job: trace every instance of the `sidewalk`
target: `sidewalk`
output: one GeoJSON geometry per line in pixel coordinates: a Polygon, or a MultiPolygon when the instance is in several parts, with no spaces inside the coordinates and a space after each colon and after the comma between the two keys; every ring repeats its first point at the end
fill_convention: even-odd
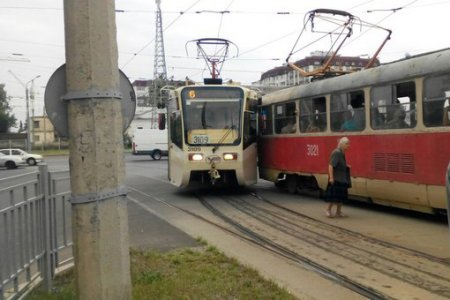
{"type": "Polygon", "coordinates": [[[144,250],[153,250],[163,252],[186,247],[195,247],[200,245],[197,241],[185,233],[153,214],[143,209],[133,202],[128,200],[128,211],[130,240],[130,247],[135,249],[144,250]]]}

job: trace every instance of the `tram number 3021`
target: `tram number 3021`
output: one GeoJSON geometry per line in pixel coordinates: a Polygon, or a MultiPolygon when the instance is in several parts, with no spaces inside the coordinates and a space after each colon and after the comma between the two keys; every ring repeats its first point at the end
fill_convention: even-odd
{"type": "Polygon", "coordinates": [[[315,144],[309,144],[305,145],[307,146],[307,156],[319,156],[319,145],[315,144]]]}

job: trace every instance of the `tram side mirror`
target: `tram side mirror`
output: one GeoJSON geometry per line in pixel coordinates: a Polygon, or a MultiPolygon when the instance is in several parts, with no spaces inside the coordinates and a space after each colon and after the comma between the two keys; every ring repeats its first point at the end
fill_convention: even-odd
{"type": "Polygon", "coordinates": [[[159,113],[158,116],[158,126],[159,130],[165,130],[166,128],[166,117],[164,113],[159,113]]]}

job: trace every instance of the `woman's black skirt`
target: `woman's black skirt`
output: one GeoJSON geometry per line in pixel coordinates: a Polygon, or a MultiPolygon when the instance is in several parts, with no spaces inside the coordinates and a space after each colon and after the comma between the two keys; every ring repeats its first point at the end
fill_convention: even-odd
{"type": "Polygon", "coordinates": [[[334,184],[328,184],[326,192],[325,201],[330,202],[337,203],[341,203],[347,200],[348,198],[348,186],[346,183],[336,182],[335,180],[334,184]]]}

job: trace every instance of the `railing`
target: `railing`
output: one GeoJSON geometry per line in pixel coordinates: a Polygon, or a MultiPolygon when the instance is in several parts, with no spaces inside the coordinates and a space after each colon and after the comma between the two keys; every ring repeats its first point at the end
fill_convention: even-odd
{"type": "Polygon", "coordinates": [[[26,139],[9,139],[7,140],[0,140],[0,149],[7,148],[17,148],[26,149],[26,139]]]}
{"type": "Polygon", "coordinates": [[[47,290],[51,289],[53,277],[57,272],[73,263],[72,248],[71,213],[71,206],[69,202],[70,192],[69,170],[48,172],[48,165],[41,165],[37,171],[11,177],[0,179],[0,300],[17,299],[25,293],[32,287],[41,282],[47,290]]]}

